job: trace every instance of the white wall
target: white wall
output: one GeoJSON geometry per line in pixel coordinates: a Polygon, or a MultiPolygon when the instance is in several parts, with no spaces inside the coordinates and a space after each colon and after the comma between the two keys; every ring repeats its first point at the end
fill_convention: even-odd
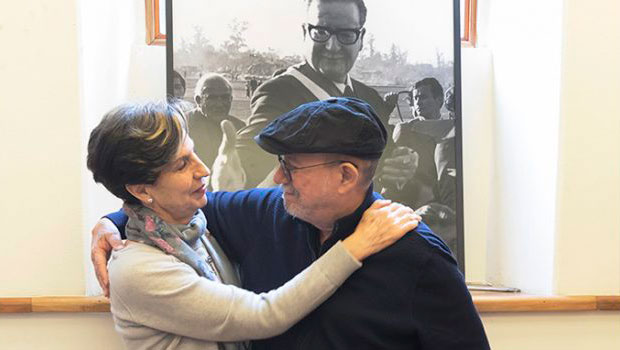
{"type": "Polygon", "coordinates": [[[122,339],[116,334],[111,316],[106,313],[101,314],[93,313],[80,313],[78,314],[0,314],[0,344],[2,349],[19,350],[119,350],[125,349],[122,339]]]}
{"type": "MultiPolygon", "coordinates": [[[[0,297],[48,295],[84,295],[87,290],[91,295],[99,290],[86,263],[88,239],[87,232],[99,215],[119,206],[119,201],[93,184],[85,165],[86,147],[89,132],[107,110],[120,103],[143,98],[163,98],[165,94],[165,48],[145,46],[144,17],[144,0],[75,1],[30,0],[25,2],[13,2],[0,12],[0,41],[4,47],[0,61],[0,154],[0,220],[3,224],[2,249],[0,256],[0,297]]],[[[115,331],[109,314],[0,314],[0,349],[123,349],[121,342],[115,331]]]]}
{"type": "Polygon", "coordinates": [[[490,50],[478,48],[462,48],[462,113],[464,117],[462,125],[463,153],[464,213],[465,263],[466,280],[472,282],[483,283],[487,281],[487,236],[493,233],[490,229],[489,206],[492,194],[490,184],[492,179],[493,171],[492,165],[495,154],[493,146],[494,142],[494,96],[492,55],[490,50]]]}
{"type": "Polygon", "coordinates": [[[495,105],[494,142],[494,172],[491,191],[493,195],[490,206],[491,229],[488,238],[488,277],[491,282],[518,287],[530,293],[552,294],[556,198],[558,140],[560,113],[560,79],[562,31],[562,0],[525,0],[518,3],[503,1],[490,2],[488,47],[493,53],[495,105]]]}
{"type": "MultiPolygon", "coordinates": [[[[145,42],[145,14],[144,1],[135,0],[131,1],[122,0],[94,1],[78,0],[80,37],[80,69],[82,100],[81,113],[83,120],[81,133],[82,147],[82,159],[86,159],[86,147],[90,132],[106,112],[117,105],[137,100],[164,98],[166,89],[165,74],[165,46],[148,46],[145,42]]],[[[117,210],[122,202],[109,193],[103,186],[95,184],[83,161],[81,165],[82,181],[82,196],[84,204],[82,208],[83,225],[81,231],[85,234],[91,229],[102,214],[117,210]]],[[[101,292],[93,272],[91,264],[85,264],[86,276],[86,291],[88,295],[97,295],[101,292]]],[[[89,256],[89,237],[84,244],[84,256],[89,256]]]]}
{"type": "Polygon", "coordinates": [[[0,57],[0,164],[0,220],[3,224],[2,249],[0,256],[0,296],[27,295],[84,294],[82,218],[80,214],[82,207],[81,192],[78,184],[81,180],[80,168],[82,164],[81,120],[79,112],[78,54],[75,1],[32,1],[8,4],[0,12],[0,41],[3,47],[0,57]]]}
{"type": "Polygon", "coordinates": [[[620,312],[559,312],[555,313],[511,313],[489,314],[483,315],[483,321],[489,340],[492,349],[497,350],[603,350],[617,350],[620,345],[620,312]]]}
{"type": "MultiPolygon", "coordinates": [[[[463,50],[464,112],[468,119],[464,127],[465,186],[468,278],[478,280],[491,276],[501,282],[534,291],[562,293],[620,294],[620,162],[620,111],[617,103],[620,23],[616,21],[619,3],[613,0],[522,1],[523,9],[506,0],[478,0],[483,6],[483,49],[463,50]]],[[[0,256],[0,296],[85,294],[85,262],[87,232],[100,213],[117,207],[119,203],[93,184],[84,164],[86,136],[104,112],[115,105],[132,99],[164,97],[164,48],[144,45],[144,1],[109,0],[105,2],[32,0],[12,3],[10,11],[0,11],[0,42],[11,48],[0,55],[0,75],[5,83],[0,86],[0,202],[0,218],[4,224],[3,250],[0,256]]],[[[619,312],[482,315],[493,349],[617,349],[619,312]]],[[[0,344],[10,349],[121,349],[121,343],[113,330],[109,314],[68,314],[0,315],[0,344]]]]}
{"type": "Polygon", "coordinates": [[[566,0],[565,8],[561,111],[559,173],[557,188],[558,211],[557,219],[555,291],[565,294],[620,294],[620,105],[617,100],[620,90],[620,23],[617,18],[620,13],[620,2],[613,0],[580,1],[576,0],[566,0]]]}

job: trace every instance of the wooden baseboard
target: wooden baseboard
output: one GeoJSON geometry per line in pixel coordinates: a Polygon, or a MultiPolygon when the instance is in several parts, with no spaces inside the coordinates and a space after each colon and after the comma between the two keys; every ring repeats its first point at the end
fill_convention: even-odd
{"type": "Polygon", "coordinates": [[[46,296],[42,297],[0,298],[0,313],[20,313],[43,312],[110,312],[110,306],[109,301],[104,297],[67,296],[46,296]]]}
{"type": "MultiPolygon", "coordinates": [[[[578,311],[620,311],[620,295],[616,296],[536,296],[514,293],[473,292],[472,296],[476,307],[481,314],[504,312],[541,312],[578,311]]],[[[0,298],[0,313],[64,312],[110,312],[109,300],[103,297],[67,296],[42,296],[40,297],[26,297],[0,298]]]]}

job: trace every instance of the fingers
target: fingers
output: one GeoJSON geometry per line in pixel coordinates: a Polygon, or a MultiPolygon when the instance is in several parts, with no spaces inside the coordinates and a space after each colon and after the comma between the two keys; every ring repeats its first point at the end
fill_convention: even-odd
{"type": "Polygon", "coordinates": [[[112,248],[113,250],[117,250],[121,249],[125,247],[125,243],[121,240],[120,236],[118,236],[112,233],[105,233],[105,238],[107,242],[112,248]]]}
{"type": "Polygon", "coordinates": [[[102,289],[105,296],[109,298],[109,278],[107,268],[107,257],[104,251],[99,249],[95,252],[91,253],[91,259],[94,266],[96,276],[99,284],[102,289]]]}
{"type": "Polygon", "coordinates": [[[403,146],[398,146],[400,147],[396,147],[392,152],[392,157],[403,156],[412,154],[414,152],[411,148],[403,146]]]}
{"type": "Polygon", "coordinates": [[[388,206],[391,202],[392,204],[391,200],[385,199],[376,199],[369,208],[370,209],[377,209],[388,206]]]}
{"type": "Polygon", "coordinates": [[[223,120],[220,125],[223,135],[222,142],[219,148],[219,153],[222,154],[228,153],[235,149],[236,143],[236,133],[237,131],[232,123],[228,120],[223,120]]]}
{"type": "Polygon", "coordinates": [[[112,249],[119,249],[124,247],[124,243],[121,241],[120,234],[114,225],[110,220],[104,218],[104,219],[99,220],[91,232],[91,260],[93,264],[98,282],[103,291],[105,296],[109,297],[109,280],[107,268],[107,261],[112,249]]]}

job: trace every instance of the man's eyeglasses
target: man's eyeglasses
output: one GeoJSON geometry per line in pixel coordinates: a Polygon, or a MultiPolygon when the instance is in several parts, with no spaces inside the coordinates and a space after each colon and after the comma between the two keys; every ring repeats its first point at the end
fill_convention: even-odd
{"type": "Polygon", "coordinates": [[[338,42],[343,45],[351,45],[357,42],[360,36],[364,32],[364,28],[356,29],[334,29],[327,27],[321,26],[317,26],[310,24],[305,25],[311,39],[316,42],[322,43],[326,42],[330,39],[332,35],[336,35],[338,42]]]}
{"type": "Polygon", "coordinates": [[[284,175],[288,182],[292,182],[292,172],[300,170],[305,169],[334,164],[341,164],[347,162],[351,163],[357,168],[355,164],[351,162],[343,160],[336,160],[328,162],[310,165],[309,166],[297,167],[291,165],[286,162],[282,155],[278,155],[278,159],[279,163],[284,175]]]}

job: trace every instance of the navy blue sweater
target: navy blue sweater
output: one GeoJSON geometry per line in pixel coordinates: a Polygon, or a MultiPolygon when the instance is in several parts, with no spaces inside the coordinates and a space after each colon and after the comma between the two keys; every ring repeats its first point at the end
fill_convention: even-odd
{"type": "MultiPolygon", "coordinates": [[[[489,349],[482,324],[454,259],[444,242],[422,223],[417,228],[390,247],[366,259],[362,268],[353,274],[332,297],[299,323],[279,337],[253,342],[253,349],[465,349],[489,349]]],[[[232,192],[207,193],[208,203],[203,209],[208,221],[208,228],[216,237],[231,259],[239,264],[244,288],[257,292],[264,292],[280,286],[306,267],[338,241],[345,238],[353,232],[363,213],[379,195],[370,190],[361,206],[352,214],[338,221],[330,238],[321,245],[319,241],[319,231],[313,226],[286,213],[279,188],[232,192]]],[[[108,216],[118,225],[124,226],[124,215],[119,212],[108,216]]]]}

